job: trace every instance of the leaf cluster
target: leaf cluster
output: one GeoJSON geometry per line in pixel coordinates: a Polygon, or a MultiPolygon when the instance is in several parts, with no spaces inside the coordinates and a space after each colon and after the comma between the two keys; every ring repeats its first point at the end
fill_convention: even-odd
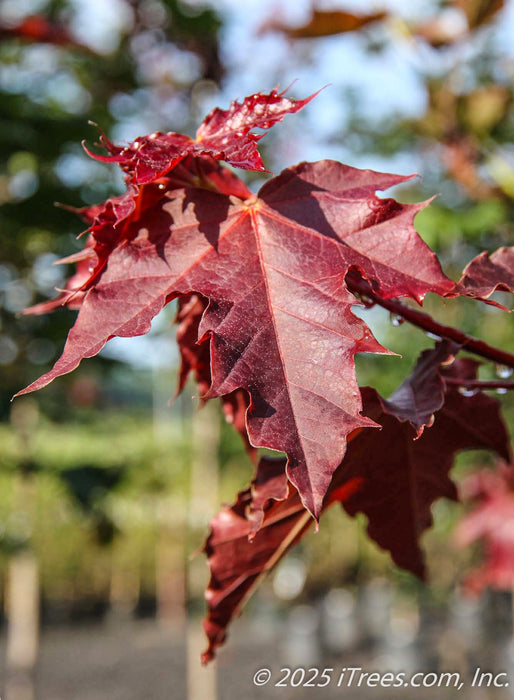
{"type": "Polygon", "coordinates": [[[428,292],[447,298],[462,296],[499,305],[490,299],[495,290],[514,291],[514,256],[510,247],[472,260],[457,284],[444,275],[438,259],[414,230],[413,218],[426,204],[402,204],[375,194],[411,178],[352,168],[332,160],[298,164],[268,181],[255,196],[227,165],[257,171],[265,170],[256,145],[266,130],[306,105],[314,96],[295,102],[276,90],[268,94],[256,93],[224,110],[214,109],[200,125],[195,138],[171,132],[140,137],[126,147],[115,146],[102,133],[100,141],[109,154],[93,157],[118,164],[125,175],[125,193],[79,211],[89,225],[85,248],[63,261],[76,263],[77,269],[57,299],[32,307],[27,313],[41,314],[63,305],[80,311],[55,367],[19,393],[33,392],[76,368],[83,359],[96,355],[110,338],[136,336],[148,332],[153,318],[174,299],[179,299],[177,342],[182,356],[179,391],[192,372],[204,401],[220,398],[227,419],[241,435],[256,468],[254,483],[214,519],[206,547],[212,577],[207,591],[208,615],[205,626],[210,645],[203,658],[208,660],[223,641],[229,621],[261,579],[333,503],[340,503],[350,515],[366,514],[369,536],[390,553],[395,563],[421,577],[426,574],[419,539],[432,522],[430,507],[439,498],[457,499],[457,490],[449,475],[456,453],[466,449],[486,449],[509,462],[509,440],[497,400],[484,393],[483,388],[510,388],[509,381],[480,382],[477,362],[457,355],[464,349],[508,368],[514,367],[513,355],[444,325],[398,300],[404,297],[420,304],[428,292]],[[368,324],[352,308],[381,305],[403,319],[442,338],[435,347],[422,353],[413,372],[387,400],[371,387],[358,387],[354,358],[357,353],[392,354],[376,340],[368,324]],[[261,447],[285,453],[286,459],[259,455],[261,447]]]}

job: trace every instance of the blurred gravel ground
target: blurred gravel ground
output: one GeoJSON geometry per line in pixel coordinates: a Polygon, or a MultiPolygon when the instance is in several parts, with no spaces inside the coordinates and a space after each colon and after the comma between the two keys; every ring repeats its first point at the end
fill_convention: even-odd
{"type": "MultiPolygon", "coordinates": [[[[162,628],[153,619],[78,626],[48,628],[43,632],[40,657],[36,675],[36,700],[187,700],[186,631],[179,625],[175,628],[162,628]]],[[[260,634],[250,622],[239,620],[218,660],[218,700],[303,700],[344,698],[348,700],[447,700],[458,698],[477,700],[512,700],[507,691],[464,688],[459,692],[453,689],[395,689],[337,688],[335,683],[326,688],[278,688],[270,684],[263,688],[255,687],[251,681],[257,669],[270,668],[273,672],[273,683],[280,677],[280,668],[287,665],[280,635],[273,637],[260,634]]],[[[326,667],[359,666],[368,671],[373,671],[371,658],[361,651],[346,655],[342,658],[317,661],[311,665],[321,668],[326,667]]],[[[5,632],[0,639],[0,698],[5,699],[5,632]]],[[[207,673],[198,663],[197,674],[207,673]]]]}

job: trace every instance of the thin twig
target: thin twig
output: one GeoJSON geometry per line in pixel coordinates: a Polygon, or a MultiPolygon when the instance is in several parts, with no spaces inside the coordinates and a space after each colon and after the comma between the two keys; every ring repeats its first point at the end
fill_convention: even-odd
{"type": "Polygon", "coordinates": [[[370,284],[359,276],[357,272],[350,271],[345,278],[349,291],[368,298],[372,302],[388,310],[421,329],[434,335],[458,343],[464,350],[494,362],[514,369],[514,355],[506,351],[499,349],[469,335],[459,329],[439,323],[429,315],[412,308],[395,299],[385,299],[375,293],[370,284]]]}

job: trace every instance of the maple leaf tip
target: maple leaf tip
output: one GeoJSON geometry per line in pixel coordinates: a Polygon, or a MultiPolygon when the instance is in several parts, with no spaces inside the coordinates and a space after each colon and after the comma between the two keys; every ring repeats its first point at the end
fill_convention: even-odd
{"type": "Polygon", "coordinates": [[[329,87],[332,87],[333,83],[329,82],[330,83],[327,83],[323,86],[310,97],[310,99],[312,99],[316,97],[324,90],[329,87]]]}
{"type": "Polygon", "coordinates": [[[200,658],[202,666],[206,666],[208,663],[212,661],[214,657],[214,652],[210,649],[210,645],[209,648],[201,654],[200,658]]]}
{"type": "Polygon", "coordinates": [[[86,154],[92,158],[95,158],[95,154],[91,151],[90,150],[87,145],[86,139],[84,139],[81,141],[81,145],[86,154]]]}
{"type": "MultiPolygon", "coordinates": [[[[113,156],[106,156],[99,154],[94,153],[87,145],[86,141],[84,138],[81,142],[81,145],[86,154],[93,159],[100,162],[109,163],[113,162],[113,156]]],[[[94,144],[97,145],[99,144],[94,144]]]]}
{"type": "Polygon", "coordinates": [[[279,84],[276,84],[273,88],[271,93],[276,92],[281,96],[283,95],[290,90],[295,83],[299,80],[298,78],[294,78],[290,84],[280,93],[278,93],[279,88],[279,84]]]}
{"type": "Polygon", "coordinates": [[[10,402],[11,403],[17,398],[21,396],[31,392],[33,390],[29,387],[32,385],[30,385],[16,393],[11,397],[10,402]]]}
{"type": "Polygon", "coordinates": [[[74,208],[57,201],[54,201],[53,204],[54,207],[57,208],[65,210],[74,211],[74,208]]]}
{"type": "Polygon", "coordinates": [[[306,510],[309,512],[313,519],[315,524],[315,532],[317,533],[319,530],[319,520],[323,510],[323,498],[316,498],[310,507],[306,505],[302,497],[302,502],[306,510]]]}

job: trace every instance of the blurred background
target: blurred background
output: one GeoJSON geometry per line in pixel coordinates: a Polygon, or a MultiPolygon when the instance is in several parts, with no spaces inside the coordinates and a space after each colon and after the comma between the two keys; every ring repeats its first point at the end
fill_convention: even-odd
{"type": "MultiPolygon", "coordinates": [[[[65,310],[37,318],[18,315],[23,308],[53,296],[71,270],[52,264],[82,247],[75,237],[85,226],[77,216],[53,203],[81,207],[124,191],[120,173],[87,157],[79,144],[97,139],[96,121],[116,144],[157,130],[190,133],[213,106],[227,107],[233,99],[295,82],[288,93],[299,99],[329,84],[305,110],[280,124],[261,142],[265,165],[275,172],[301,160],[337,159],[354,166],[423,176],[393,193],[404,202],[440,195],[415,221],[422,236],[438,253],[448,276],[455,278],[476,253],[514,243],[514,0],[397,0],[311,3],[307,0],[1,0],[0,7],[0,695],[3,700],[197,699],[272,698],[276,689],[253,688],[252,673],[263,666],[363,666],[365,670],[514,669],[511,591],[487,591],[471,599],[462,592],[466,573],[481,559],[480,549],[458,550],[452,534],[464,507],[441,500],[434,508],[435,527],[424,539],[430,574],[429,588],[391,565],[390,558],[365,537],[366,519],[351,519],[335,508],[324,516],[318,534],[311,533],[280,565],[235,622],[217,663],[201,669],[203,592],[208,577],[204,556],[189,557],[202,545],[210,518],[252,478],[251,466],[238,439],[213,405],[199,412],[193,384],[173,404],[178,364],[170,306],[155,322],[148,337],[112,340],[101,354],[37,394],[9,404],[11,396],[49,368],[59,355],[75,313],[65,310]]],[[[410,371],[420,350],[434,343],[420,331],[400,325],[379,308],[366,315],[380,342],[405,357],[358,357],[358,379],[388,395],[410,371]]],[[[441,320],[512,350],[514,333],[509,316],[491,306],[429,298],[426,307],[441,320]]],[[[460,455],[454,474],[459,480],[489,459],[484,453],[460,455]]],[[[471,698],[511,698],[509,688],[469,691],[471,698]]],[[[282,689],[283,697],[307,698],[309,689],[282,689]]],[[[242,173],[252,190],[263,184],[262,175],[242,173]]],[[[501,397],[512,425],[514,406],[508,395],[501,397]]],[[[480,377],[494,377],[494,369],[484,365],[480,377]]],[[[440,690],[438,697],[453,697],[452,690],[440,690]]],[[[367,697],[362,688],[347,697],[367,697]]]]}

